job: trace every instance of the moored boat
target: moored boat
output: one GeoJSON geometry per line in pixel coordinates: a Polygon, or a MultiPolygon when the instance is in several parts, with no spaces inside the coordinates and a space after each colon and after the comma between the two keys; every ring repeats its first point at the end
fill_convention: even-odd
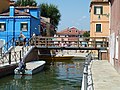
{"type": "Polygon", "coordinates": [[[40,72],[42,69],[43,71],[44,66],[46,62],[44,61],[30,61],[32,62],[28,62],[27,61],[25,70],[20,71],[18,66],[14,71],[15,74],[20,75],[22,74],[26,75],[30,75],[40,72]]]}

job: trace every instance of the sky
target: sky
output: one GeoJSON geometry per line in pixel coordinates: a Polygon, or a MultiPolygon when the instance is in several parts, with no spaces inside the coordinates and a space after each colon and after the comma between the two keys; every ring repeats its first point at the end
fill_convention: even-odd
{"type": "Polygon", "coordinates": [[[90,30],[90,19],[89,14],[90,16],[89,12],[90,0],[37,0],[35,1],[39,4],[38,5],[41,3],[44,3],[53,4],[57,6],[61,14],[61,19],[58,26],[58,31],[64,30],[65,29],[69,27],[75,27],[79,29],[80,30],[90,30]]]}

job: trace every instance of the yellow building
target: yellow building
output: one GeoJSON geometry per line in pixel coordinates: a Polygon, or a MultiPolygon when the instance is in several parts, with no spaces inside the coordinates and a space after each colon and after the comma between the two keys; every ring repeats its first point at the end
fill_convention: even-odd
{"type": "Polygon", "coordinates": [[[108,0],[91,0],[90,7],[90,37],[105,37],[109,36],[110,33],[109,28],[109,12],[110,14],[109,9],[109,4],[108,0]]]}
{"type": "MultiPolygon", "coordinates": [[[[90,37],[105,37],[109,37],[110,33],[109,21],[110,13],[110,8],[108,0],[91,0],[90,7],[90,37]]],[[[101,58],[99,59],[108,59],[108,50],[102,50],[98,51],[91,51],[96,54],[101,53],[101,58]]],[[[98,44],[100,44],[96,46],[99,47],[97,46],[102,47],[103,47],[104,39],[102,38],[101,39],[97,40],[99,39],[91,39],[91,44],[92,46],[92,41],[93,41],[98,44]]]]}

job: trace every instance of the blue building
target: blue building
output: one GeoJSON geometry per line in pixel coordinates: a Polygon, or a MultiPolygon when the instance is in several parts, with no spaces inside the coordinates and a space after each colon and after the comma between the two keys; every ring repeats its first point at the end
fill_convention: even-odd
{"type": "Polygon", "coordinates": [[[14,37],[16,38],[17,37],[20,35],[20,31],[21,32],[27,37],[25,38],[30,38],[34,32],[36,35],[40,35],[40,9],[37,7],[30,6],[22,7],[23,6],[19,7],[15,7],[13,2],[12,4],[11,2],[9,9],[4,12],[0,14],[0,43],[1,45],[7,42],[14,37]]]}

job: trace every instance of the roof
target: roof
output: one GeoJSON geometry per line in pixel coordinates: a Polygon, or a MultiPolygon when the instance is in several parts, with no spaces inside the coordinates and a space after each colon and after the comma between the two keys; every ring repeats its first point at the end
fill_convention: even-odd
{"type": "Polygon", "coordinates": [[[19,9],[36,9],[40,7],[32,6],[19,6],[14,8],[19,9]]]}
{"type": "Polygon", "coordinates": [[[0,0],[0,13],[4,11],[9,8],[9,2],[11,1],[7,0],[0,0]]]}
{"type": "Polygon", "coordinates": [[[108,2],[108,0],[91,0],[91,2],[108,2]]]}
{"type": "Polygon", "coordinates": [[[59,32],[57,32],[57,35],[81,35],[85,32],[87,31],[83,30],[85,31],[81,30],[76,29],[78,28],[73,27],[71,28],[67,28],[59,32]]]}
{"type": "Polygon", "coordinates": [[[109,4],[109,0],[91,0],[90,6],[91,8],[92,4],[97,3],[105,3],[109,4]]]}
{"type": "MultiPolygon", "coordinates": [[[[29,16],[31,15],[25,12],[22,12],[16,9],[15,10],[15,16],[29,16]]],[[[0,14],[0,16],[9,16],[9,9],[4,12],[0,14]]]]}

